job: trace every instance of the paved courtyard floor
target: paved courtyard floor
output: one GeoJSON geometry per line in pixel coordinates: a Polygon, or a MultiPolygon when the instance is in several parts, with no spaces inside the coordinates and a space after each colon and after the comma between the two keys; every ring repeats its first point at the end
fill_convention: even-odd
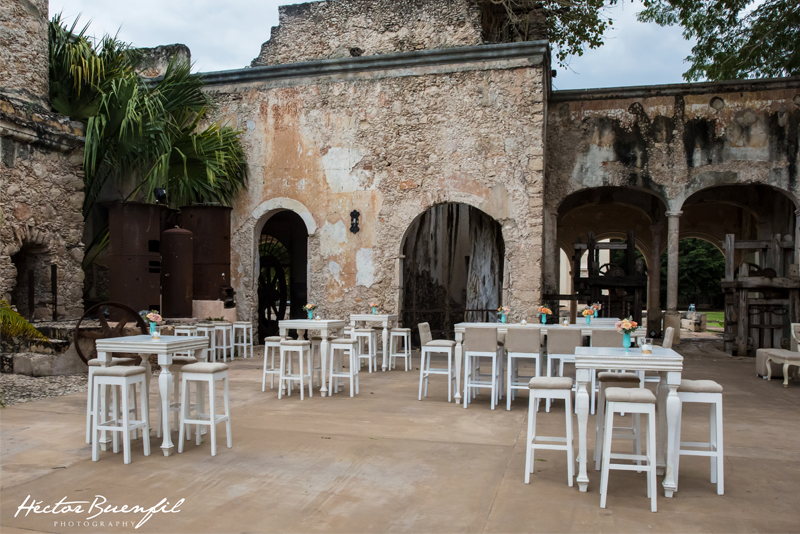
{"type": "MultiPolygon", "coordinates": [[[[800,488],[800,383],[783,389],[781,380],[767,382],[756,377],[753,358],[731,358],[716,349],[716,340],[696,339],[678,347],[685,358],[684,378],[711,378],[724,385],[725,495],[719,497],[709,479],[709,462],[706,458],[683,457],[679,490],[673,499],[664,498],[659,479],[658,513],[650,513],[643,473],[612,471],[607,510],[599,509],[599,472],[590,469],[588,494],[567,486],[565,453],[541,451],[530,486],[523,483],[527,397],[518,398],[508,412],[504,405],[491,412],[484,394],[469,409],[447,402],[444,377],[433,377],[427,400],[417,401],[418,358],[412,372],[361,373],[361,394],[355,398],[340,394],[323,399],[316,395],[301,402],[297,395],[277,401],[277,390],[261,391],[261,359],[235,362],[230,370],[233,449],[225,448],[224,425],[218,425],[218,456],[211,457],[207,439],[200,447],[188,443],[184,453],[165,458],[152,431],[152,456],[143,457],[141,441],[134,441],[131,465],[123,465],[122,454],[101,453],[100,462],[92,462],[90,446],[85,444],[85,393],[25,403],[0,410],[0,531],[5,532],[132,532],[143,514],[106,513],[86,523],[87,514],[16,514],[28,495],[43,506],[65,501],[93,501],[98,494],[110,504],[149,507],[166,498],[171,504],[184,498],[178,513],[156,513],[137,531],[178,533],[261,532],[797,532],[800,528],[794,513],[800,488]]],[[[693,405],[685,407],[683,438],[707,436],[707,409],[693,405]]],[[[546,435],[563,435],[563,404],[558,403],[549,415],[540,410],[539,427],[546,435]]],[[[151,384],[153,404],[157,385],[151,384]]]]}

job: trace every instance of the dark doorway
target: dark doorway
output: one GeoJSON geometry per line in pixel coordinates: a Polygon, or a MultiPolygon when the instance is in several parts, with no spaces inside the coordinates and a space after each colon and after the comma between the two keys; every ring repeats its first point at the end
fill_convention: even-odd
{"type": "Polygon", "coordinates": [[[403,324],[412,327],[413,339],[418,343],[417,323],[428,322],[435,338],[454,338],[454,324],[464,321],[497,321],[496,309],[501,305],[503,272],[504,244],[500,224],[481,211],[465,204],[443,204],[432,207],[421,215],[409,226],[404,243],[402,318],[403,324]]]}
{"type": "Polygon", "coordinates": [[[17,271],[16,283],[11,293],[11,304],[16,306],[19,313],[29,320],[50,320],[52,316],[51,255],[46,247],[41,245],[26,244],[16,253],[10,257],[17,271]]]}
{"type": "Polygon", "coordinates": [[[259,338],[279,334],[278,321],[288,318],[304,318],[303,308],[307,300],[307,246],[308,236],[305,222],[295,212],[285,211],[272,216],[266,223],[260,236],[258,249],[259,257],[258,300],[259,326],[259,338]]]}

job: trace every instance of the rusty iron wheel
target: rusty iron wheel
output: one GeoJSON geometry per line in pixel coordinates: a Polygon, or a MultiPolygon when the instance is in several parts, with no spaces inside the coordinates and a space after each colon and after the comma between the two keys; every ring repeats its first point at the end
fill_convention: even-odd
{"type": "Polygon", "coordinates": [[[134,310],[125,304],[113,302],[103,302],[92,307],[86,311],[76,325],[74,332],[74,340],[76,349],[78,354],[88,366],[90,360],[96,358],[97,353],[96,349],[95,340],[122,337],[124,336],[124,328],[132,319],[141,330],[141,334],[148,334],[148,325],[140,315],[134,310]],[[80,330],[80,326],[84,319],[88,319],[96,313],[100,322],[101,332],[89,332],[80,330]],[[123,313],[122,318],[115,327],[111,327],[107,321],[104,312],[110,308],[115,308],[123,313]],[[81,339],[91,339],[93,345],[92,350],[87,356],[83,352],[78,341],[81,339]]]}

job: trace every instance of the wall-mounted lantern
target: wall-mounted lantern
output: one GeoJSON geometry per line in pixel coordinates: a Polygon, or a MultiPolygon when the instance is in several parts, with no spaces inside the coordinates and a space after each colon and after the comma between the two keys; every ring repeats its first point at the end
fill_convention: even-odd
{"type": "Polygon", "coordinates": [[[360,214],[357,210],[353,210],[350,214],[351,219],[351,223],[350,230],[354,234],[359,232],[360,228],[359,227],[359,220],[360,214]]]}

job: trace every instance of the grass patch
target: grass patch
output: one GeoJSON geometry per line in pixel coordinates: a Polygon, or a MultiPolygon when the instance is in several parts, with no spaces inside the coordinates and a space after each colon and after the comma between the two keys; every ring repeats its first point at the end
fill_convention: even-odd
{"type": "Polygon", "coordinates": [[[707,324],[709,326],[715,326],[724,327],[724,311],[709,311],[711,312],[706,312],[707,324]]]}

